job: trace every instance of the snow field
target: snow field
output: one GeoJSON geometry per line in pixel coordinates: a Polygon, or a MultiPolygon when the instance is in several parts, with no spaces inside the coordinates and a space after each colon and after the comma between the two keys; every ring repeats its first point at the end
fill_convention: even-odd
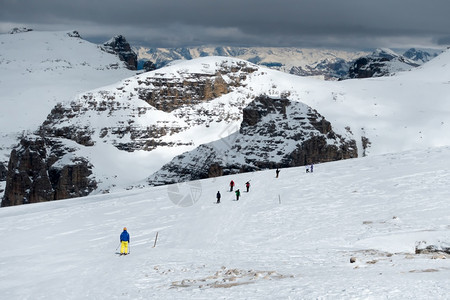
{"type": "Polygon", "coordinates": [[[316,165],[313,173],[306,173],[304,167],[281,170],[279,179],[275,179],[275,170],[270,170],[202,180],[195,182],[43,203],[0,209],[0,233],[6,242],[6,251],[0,252],[0,294],[7,299],[226,299],[234,298],[257,299],[339,299],[346,298],[445,299],[450,287],[450,261],[431,255],[414,254],[416,242],[424,241],[431,245],[448,245],[450,241],[450,210],[448,202],[448,186],[450,182],[450,147],[444,147],[349,160],[316,165]],[[131,236],[130,256],[121,257],[115,254],[120,232],[125,225],[131,236]],[[235,202],[235,192],[229,192],[228,183],[232,178],[241,192],[241,199],[235,202]],[[218,189],[222,195],[221,204],[214,204],[218,189]],[[250,179],[250,192],[246,194],[244,183],[250,179]],[[156,232],[160,234],[153,249],[156,232]],[[356,263],[350,263],[350,257],[356,257],[356,263]],[[176,205],[181,200],[184,207],[176,205]]]}

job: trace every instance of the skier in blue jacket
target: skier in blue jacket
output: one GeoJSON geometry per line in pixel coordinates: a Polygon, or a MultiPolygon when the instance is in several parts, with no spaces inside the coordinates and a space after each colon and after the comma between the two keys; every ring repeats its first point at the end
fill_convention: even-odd
{"type": "Polygon", "coordinates": [[[130,237],[126,227],[124,227],[123,231],[120,236],[121,247],[120,254],[123,255],[127,255],[128,253],[128,245],[130,241],[130,237]]]}

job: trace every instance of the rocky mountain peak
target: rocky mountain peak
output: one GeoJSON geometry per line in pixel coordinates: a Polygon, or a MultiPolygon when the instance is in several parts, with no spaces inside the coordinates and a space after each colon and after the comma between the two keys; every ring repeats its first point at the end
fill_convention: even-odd
{"type": "Polygon", "coordinates": [[[117,54],[121,60],[125,62],[127,66],[130,70],[137,70],[137,55],[131,48],[130,44],[126,41],[125,37],[121,35],[117,35],[108,41],[104,43],[100,48],[108,53],[117,54]]]}
{"type": "Polygon", "coordinates": [[[420,65],[420,64],[401,55],[400,55],[389,49],[383,48],[375,50],[372,54],[356,59],[350,67],[348,74],[345,79],[350,78],[364,78],[388,76],[396,72],[409,70],[420,65]]]}
{"type": "Polygon", "coordinates": [[[389,60],[400,57],[400,55],[388,48],[377,48],[371,55],[372,57],[377,58],[385,58],[389,60]]]}
{"type": "Polygon", "coordinates": [[[411,60],[416,61],[422,63],[424,63],[430,60],[436,56],[437,55],[432,55],[429,53],[425,51],[416,49],[415,48],[411,48],[404,53],[403,56],[411,60]]]}

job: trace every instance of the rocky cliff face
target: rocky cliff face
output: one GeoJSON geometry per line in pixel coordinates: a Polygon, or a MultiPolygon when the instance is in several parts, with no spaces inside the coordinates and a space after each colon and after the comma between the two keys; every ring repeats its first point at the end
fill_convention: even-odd
{"type": "Polygon", "coordinates": [[[116,54],[119,56],[120,60],[124,61],[127,66],[130,70],[137,70],[137,54],[132,50],[130,45],[122,35],[119,35],[114,37],[110,40],[102,45],[101,49],[109,53],[116,54]]]}
{"type": "Polygon", "coordinates": [[[0,162],[0,181],[5,181],[6,179],[7,169],[4,164],[0,162]]]}
{"type": "MultiPolygon", "coordinates": [[[[102,91],[83,94],[69,104],[59,104],[54,107],[41,127],[41,133],[45,136],[49,137],[69,139],[83,146],[93,146],[97,142],[111,143],[119,149],[130,152],[141,150],[151,151],[161,146],[174,146],[191,145],[193,141],[173,140],[167,138],[188,129],[192,126],[230,120],[240,119],[240,110],[233,114],[228,111],[224,105],[208,107],[201,105],[228,93],[242,85],[246,78],[258,69],[246,63],[238,62],[230,65],[226,64],[220,66],[215,73],[188,73],[181,76],[169,76],[157,73],[138,76],[132,80],[126,80],[113,91],[102,91]]],[[[241,102],[232,105],[241,109],[245,105],[241,102]]]]}
{"type": "Polygon", "coordinates": [[[273,99],[266,96],[262,96],[257,98],[246,107],[243,112],[243,120],[239,132],[225,139],[203,145],[193,151],[185,153],[175,158],[148,179],[149,183],[157,185],[199,179],[218,176],[281,167],[291,167],[357,157],[357,151],[356,142],[348,136],[345,137],[334,132],[330,123],[316,111],[302,103],[290,101],[286,99],[273,99]]]}
{"type": "Polygon", "coordinates": [[[11,152],[7,175],[7,182],[4,195],[2,202],[2,206],[8,206],[84,196],[86,196],[96,188],[96,183],[94,179],[90,177],[92,173],[91,169],[92,167],[86,159],[82,157],[73,156],[75,149],[63,144],[61,141],[49,138],[44,138],[36,136],[22,138],[19,146],[11,152]]]}
{"type": "Polygon", "coordinates": [[[190,106],[215,99],[230,92],[233,87],[239,87],[249,74],[257,71],[257,68],[243,62],[239,62],[231,66],[224,64],[213,74],[207,74],[203,73],[197,74],[187,74],[181,78],[159,76],[149,77],[138,81],[140,87],[136,89],[140,98],[157,109],[167,112],[171,112],[183,106],[190,106]]]}
{"type": "Polygon", "coordinates": [[[186,129],[186,126],[179,126],[170,122],[159,122],[145,126],[141,126],[136,124],[141,116],[145,116],[146,112],[153,110],[148,107],[131,107],[122,102],[112,98],[105,100],[96,97],[92,94],[86,94],[81,97],[85,100],[82,105],[78,102],[74,102],[66,106],[59,104],[53,108],[47,119],[43,124],[40,129],[43,135],[49,137],[67,139],[87,147],[93,146],[99,141],[113,144],[116,148],[130,152],[137,150],[142,150],[151,151],[159,146],[176,145],[165,141],[161,138],[167,135],[171,135],[186,129]],[[122,117],[115,122],[98,122],[106,126],[98,126],[85,120],[89,120],[92,113],[96,114],[99,119],[107,119],[109,115],[112,119],[119,114],[122,117]]]}

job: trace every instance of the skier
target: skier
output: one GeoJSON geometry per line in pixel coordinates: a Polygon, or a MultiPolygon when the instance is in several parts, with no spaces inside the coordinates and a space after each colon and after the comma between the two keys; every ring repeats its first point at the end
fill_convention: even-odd
{"type": "Polygon", "coordinates": [[[238,188],[235,192],[236,196],[236,201],[238,201],[240,196],[240,191],[238,188]]]}
{"type": "Polygon", "coordinates": [[[313,171],[313,164],[311,164],[310,169],[311,174],[313,171]]]}
{"type": "Polygon", "coordinates": [[[276,174],[276,178],[280,177],[279,176],[280,171],[277,167],[276,174]]]}
{"type": "Polygon", "coordinates": [[[120,252],[121,255],[127,255],[128,253],[128,245],[130,241],[130,237],[126,227],[125,228],[124,226],[123,231],[120,236],[121,247],[120,252]]]}
{"type": "Polygon", "coordinates": [[[231,180],[230,185],[230,192],[233,191],[233,188],[235,184],[233,180],[231,180]]]}
{"type": "Polygon", "coordinates": [[[248,193],[249,191],[250,183],[248,180],[245,185],[247,190],[248,193]]]}
{"type": "Polygon", "coordinates": [[[219,191],[218,191],[216,196],[217,198],[217,202],[215,203],[219,204],[220,202],[221,195],[219,191]]]}

